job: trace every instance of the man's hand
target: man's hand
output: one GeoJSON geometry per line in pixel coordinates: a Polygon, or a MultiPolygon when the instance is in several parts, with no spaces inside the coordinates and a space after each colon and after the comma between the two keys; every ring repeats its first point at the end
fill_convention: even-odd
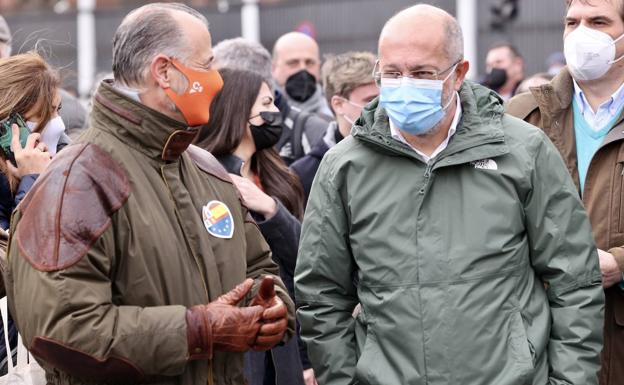
{"type": "Polygon", "coordinates": [[[602,250],[598,249],[599,261],[601,271],[602,275],[603,285],[604,288],[609,288],[618,283],[622,281],[622,274],[616,261],[612,254],[602,250]]]}
{"type": "Polygon", "coordinates": [[[266,308],[259,306],[255,306],[239,308],[238,305],[251,289],[253,285],[253,279],[248,279],[235,288],[207,305],[198,305],[187,310],[186,318],[187,322],[187,335],[189,347],[189,354],[191,359],[212,359],[214,349],[220,351],[245,352],[252,348],[263,325],[261,321],[266,308]]]}
{"type": "Polygon", "coordinates": [[[318,384],[315,377],[314,370],[311,368],[303,371],[303,373],[304,381],[305,385],[318,385],[318,384]]]}
{"type": "Polygon", "coordinates": [[[260,329],[254,346],[254,350],[268,350],[272,348],[282,340],[288,325],[288,320],[287,307],[279,297],[275,293],[273,277],[265,277],[262,281],[257,294],[251,302],[251,306],[261,306],[264,310],[262,317],[264,323],[260,329]]]}
{"type": "Polygon", "coordinates": [[[36,133],[29,135],[25,147],[22,148],[20,141],[20,133],[17,124],[12,124],[12,140],[11,147],[14,154],[17,167],[7,160],[6,163],[8,170],[13,176],[20,180],[24,175],[37,174],[41,174],[47,167],[51,160],[51,156],[45,143],[40,142],[40,134],[36,133]]]}

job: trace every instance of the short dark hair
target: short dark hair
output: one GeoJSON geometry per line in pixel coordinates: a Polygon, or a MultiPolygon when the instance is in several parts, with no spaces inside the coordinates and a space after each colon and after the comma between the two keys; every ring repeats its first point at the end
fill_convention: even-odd
{"type": "Polygon", "coordinates": [[[492,51],[492,50],[501,48],[505,48],[509,49],[512,54],[514,58],[522,58],[522,56],[520,52],[516,46],[509,42],[499,42],[494,44],[489,48],[488,52],[492,51]]]}
{"type": "MultiPolygon", "coordinates": [[[[569,8],[574,1],[578,1],[583,4],[592,5],[592,0],[564,0],[566,4],[566,7],[569,8]]],[[[624,0],[618,0],[619,2],[619,11],[621,19],[624,20],[624,0]]],[[[610,2],[613,0],[605,0],[610,2]]]]}

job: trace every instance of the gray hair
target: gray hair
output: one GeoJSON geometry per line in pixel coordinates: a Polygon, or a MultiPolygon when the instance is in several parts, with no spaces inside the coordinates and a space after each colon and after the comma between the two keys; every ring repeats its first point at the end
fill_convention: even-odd
{"type": "Polygon", "coordinates": [[[152,3],[133,10],[126,16],[117,30],[113,39],[113,72],[115,80],[125,85],[139,85],[143,83],[146,70],[154,56],[160,53],[186,61],[191,51],[192,42],[187,41],[178,23],[172,14],[175,10],[187,13],[195,17],[208,27],[208,21],[201,13],[181,3],[152,3]]]}
{"type": "Polygon", "coordinates": [[[456,18],[452,18],[448,20],[446,27],[446,37],[447,43],[445,46],[446,53],[448,58],[450,62],[454,62],[460,60],[464,58],[464,42],[463,33],[461,27],[459,23],[456,18]]]}
{"type": "Polygon", "coordinates": [[[272,60],[271,55],[267,49],[258,43],[244,39],[239,37],[222,41],[213,47],[214,59],[214,64],[217,69],[222,68],[246,70],[261,75],[266,83],[272,85],[272,60]]]}

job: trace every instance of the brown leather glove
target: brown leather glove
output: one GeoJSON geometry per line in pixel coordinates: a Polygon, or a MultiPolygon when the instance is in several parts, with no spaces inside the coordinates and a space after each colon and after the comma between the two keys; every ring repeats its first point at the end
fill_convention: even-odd
{"type": "Polygon", "coordinates": [[[258,305],[263,307],[264,311],[262,315],[263,324],[259,331],[257,338],[253,347],[254,350],[262,351],[271,349],[280,342],[281,342],[288,326],[288,311],[286,306],[282,300],[276,295],[274,287],[274,281],[272,277],[265,277],[261,283],[258,292],[251,302],[252,307],[258,305]]]}
{"type": "Polygon", "coordinates": [[[238,303],[246,296],[253,286],[253,279],[248,279],[231,291],[221,296],[216,300],[206,305],[198,305],[188,309],[186,314],[188,347],[190,360],[211,359],[215,350],[223,351],[242,352],[248,351],[253,347],[262,324],[261,319],[265,309],[261,306],[255,306],[239,308],[238,303]]]}

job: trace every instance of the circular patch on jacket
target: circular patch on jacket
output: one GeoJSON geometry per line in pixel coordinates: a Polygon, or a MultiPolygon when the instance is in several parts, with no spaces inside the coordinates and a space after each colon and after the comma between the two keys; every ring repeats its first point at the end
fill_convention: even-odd
{"type": "Polygon", "coordinates": [[[202,210],[202,216],[204,224],[209,234],[219,238],[228,239],[232,238],[234,230],[234,225],[233,218],[229,209],[223,202],[213,200],[205,205],[202,210]]]}

